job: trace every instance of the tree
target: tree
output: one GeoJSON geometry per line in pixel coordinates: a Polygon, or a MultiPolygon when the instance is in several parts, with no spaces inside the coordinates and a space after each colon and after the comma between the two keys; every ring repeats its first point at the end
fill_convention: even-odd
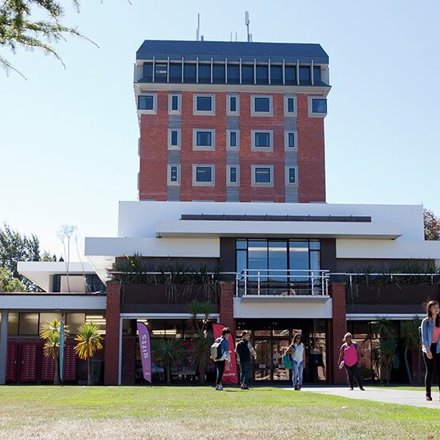
{"type": "Polygon", "coordinates": [[[171,384],[171,369],[176,365],[183,360],[185,354],[185,350],[182,345],[181,341],[178,339],[162,339],[154,340],[153,338],[152,344],[152,348],[154,360],[160,364],[165,368],[166,374],[166,378],[167,384],[171,384]]]}
{"type": "Polygon", "coordinates": [[[8,268],[4,267],[0,267],[0,292],[22,292],[26,291],[26,287],[21,283],[19,279],[13,277],[12,273],[8,268]]]}
{"type": "MultiPolygon", "coordinates": [[[[0,48],[5,47],[10,49],[14,54],[18,47],[32,50],[36,48],[41,50],[47,54],[53,54],[62,64],[62,60],[53,47],[51,43],[65,40],[68,35],[82,36],[76,28],[69,27],[64,25],[61,20],[64,14],[65,9],[61,2],[54,0],[3,0],[0,10],[0,48]]],[[[0,64],[7,72],[13,70],[21,74],[8,60],[0,56],[0,64]]],[[[74,7],[79,11],[79,0],[70,0],[74,7]]]]}
{"type": "Polygon", "coordinates": [[[377,359],[379,368],[379,373],[381,382],[385,381],[388,386],[393,365],[396,359],[396,333],[394,325],[392,321],[386,318],[382,318],[377,320],[373,323],[372,330],[374,335],[378,338],[380,338],[378,355],[377,359]]]}
{"type": "Polygon", "coordinates": [[[424,221],[424,232],[425,240],[440,240],[440,218],[435,215],[434,212],[426,209],[425,208],[423,213],[424,221]]]}
{"type": "Polygon", "coordinates": [[[73,233],[77,230],[76,226],[63,224],[57,234],[58,237],[62,243],[64,248],[64,255],[66,264],[66,277],[68,292],[70,292],[69,265],[70,267],[70,252],[71,240],[73,233]]]}
{"type": "MultiPolygon", "coordinates": [[[[43,352],[46,357],[51,357],[54,361],[54,368],[55,372],[54,377],[54,384],[56,385],[60,384],[60,379],[59,358],[60,354],[61,328],[61,321],[55,320],[43,324],[42,328],[40,332],[40,336],[44,341],[44,347],[43,352]]],[[[65,327],[64,333],[65,337],[63,338],[65,339],[68,333],[67,329],[65,327]]]]}
{"type": "Polygon", "coordinates": [[[413,384],[413,377],[408,358],[408,351],[418,347],[420,342],[419,331],[421,321],[418,317],[414,317],[411,321],[401,321],[401,326],[400,324],[402,341],[404,346],[404,357],[405,363],[408,379],[410,384],[413,384]]]}
{"type": "Polygon", "coordinates": [[[103,348],[102,342],[102,338],[99,331],[99,325],[89,322],[81,325],[75,338],[76,344],[74,348],[75,352],[79,358],[87,361],[88,379],[88,385],[92,385],[91,370],[91,360],[97,351],[103,348]]]}

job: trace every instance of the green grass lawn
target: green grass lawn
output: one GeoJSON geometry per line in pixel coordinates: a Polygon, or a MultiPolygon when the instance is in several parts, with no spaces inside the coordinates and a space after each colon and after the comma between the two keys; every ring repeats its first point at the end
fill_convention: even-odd
{"type": "Polygon", "coordinates": [[[14,440],[27,438],[48,439],[188,439],[296,439],[300,440],[313,439],[440,439],[440,415],[439,410],[369,402],[278,388],[255,388],[246,392],[232,387],[220,393],[209,387],[100,387],[4,386],[0,388],[0,439],[14,440]]]}

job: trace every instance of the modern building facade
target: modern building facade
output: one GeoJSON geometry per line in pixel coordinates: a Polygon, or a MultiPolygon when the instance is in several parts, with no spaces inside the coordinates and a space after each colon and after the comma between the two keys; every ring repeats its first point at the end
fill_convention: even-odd
{"type": "MultiPolygon", "coordinates": [[[[86,238],[86,252],[95,273],[106,286],[106,295],[77,292],[73,303],[56,305],[56,309],[67,314],[81,312],[85,320],[93,313],[105,321],[104,383],[109,385],[142,383],[135,321],[146,322],[154,339],[179,338],[187,348],[195,336],[194,321],[204,319],[203,312],[194,317],[193,300],[210,304],[209,319],[229,326],[237,336],[244,329],[251,330],[258,357],[253,367],[253,377],[256,382],[289,380],[289,374],[280,361],[295,332],[303,333],[308,359],[307,382],[343,383],[345,378],[336,361],[343,334],[349,329],[362,346],[365,377],[374,380],[381,376],[378,360],[381,337],[374,324],[385,317],[396,332],[396,358],[403,362],[393,373],[393,380],[405,381],[399,323],[423,315],[423,303],[429,298],[439,298],[439,277],[440,243],[424,241],[423,206],[328,204],[325,197],[324,119],[330,87],[327,55],[319,45],[221,42],[145,41],[136,54],[134,86],[140,131],[139,148],[140,166],[138,178],[139,201],[120,202],[117,236],[86,238]]],[[[21,313],[17,300],[27,312],[43,311],[32,295],[15,298],[12,305],[7,295],[0,295],[0,308],[10,323],[2,325],[1,340],[4,348],[13,313],[21,313]]],[[[198,374],[188,357],[172,370],[173,380],[193,381],[198,374]]],[[[153,357],[153,379],[163,380],[164,369],[153,357]]],[[[44,290],[57,291],[49,275],[44,290]]],[[[30,268],[22,266],[22,273],[35,280],[30,268]]],[[[45,297],[66,299],[65,294],[47,293],[45,297]]],[[[418,353],[414,349],[409,363],[417,365],[418,353]]]]}

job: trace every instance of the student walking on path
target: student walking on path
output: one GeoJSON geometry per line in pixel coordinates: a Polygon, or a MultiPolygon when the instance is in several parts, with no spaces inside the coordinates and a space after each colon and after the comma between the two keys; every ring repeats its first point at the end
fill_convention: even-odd
{"type": "Polygon", "coordinates": [[[354,380],[356,380],[358,387],[363,391],[364,389],[360,372],[360,363],[361,357],[358,344],[352,340],[352,333],[346,333],[343,339],[343,343],[340,349],[338,363],[340,366],[340,368],[345,368],[350,388],[353,390],[354,386],[354,380]]]}
{"type": "MultiPolygon", "coordinates": [[[[439,341],[440,337],[440,320],[439,313],[440,311],[439,302],[432,300],[427,304],[427,317],[423,319],[421,326],[421,332],[423,356],[426,368],[425,382],[426,396],[426,400],[432,401],[431,390],[433,376],[435,369],[440,374],[440,345],[439,341]]],[[[439,380],[438,378],[440,392],[440,377],[439,380]]]]}
{"type": "Polygon", "coordinates": [[[298,333],[294,335],[293,341],[286,353],[292,355],[292,379],[293,385],[295,390],[301,390],[302,386],[303,378],[303,371],[305,367],[305,349],[304,345],[302,341],[302,335],[298,333]]]}
{"type": "Polygon", "coordinates": [[[257,356],[255,351],[250,342],[250,332],[246,331],[243,331],[241,337],[242,338],[237,344],[235,351],[237,355],[237,361],[239,365],[240,369],[240,377],[241,389],[248,390],[249,381],[251,364],[252,356],[255,360],[257,356]]]}
{"type": "Polygon", "coordinates": [[[214,361],[216,368],[217,375],[216,378],[216,384],[215,389],[221,391],[223,390],[222,381],[224,371],[226,362],[230,362],[230,353],[229,344],[228,340],[231,333],[230,328],[224,328],[222,331],[222,336],[218,339],[220,340],[218,357],[214,361]]]}

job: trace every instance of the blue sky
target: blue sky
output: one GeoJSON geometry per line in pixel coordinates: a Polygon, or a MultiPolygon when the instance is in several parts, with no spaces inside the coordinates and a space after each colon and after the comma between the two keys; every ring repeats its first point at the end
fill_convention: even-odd
{"type": "Polygon", "coordinates": [[[19,51],[16,55],[1,50],[27,77],[27,82],[13,72],[9,77],[0,72],[0,220],[25,233],[35,232],[39,237],[43,247],[61,255],[62,248],[55,235],[62,223],[77,224],[81,242],[84,236],[114,236],[117,231],[117,209],[119,200],[137,200],[136,182],[138,167],[137,145],[138,129],[132,82],[135,52],[144,39],[195,39],[197,12],[201,12],[201,33],[209,40],[230,40],[230,32],[237,32],[239,40],[245,40],[244,11],[249,10],[254,41],[293,42],[319,42],[330,56],[330,77],[333,88],[329,96],[329,113],[326,119],[327,202],[334,203],[422,204],[440,214],[440,199],[438,195],[439,142],[438,138],[440,89],[437,85],[440,68],[439,44],[440,40],[440,2],[433,0],[418,2],[406,0],[371,0],[362,2],[349,0],[302,2],[295,0],[270,2],[257,0],[211,2],[194,0],[158,2],[115,0],[101,2],[90,0],[83,3],[80,15],[69,9],[65,19],[98,44],[99,48],[81,39],[73,38],[56,46],[68,69],[52,57],[36,52],[19,51]]]}

